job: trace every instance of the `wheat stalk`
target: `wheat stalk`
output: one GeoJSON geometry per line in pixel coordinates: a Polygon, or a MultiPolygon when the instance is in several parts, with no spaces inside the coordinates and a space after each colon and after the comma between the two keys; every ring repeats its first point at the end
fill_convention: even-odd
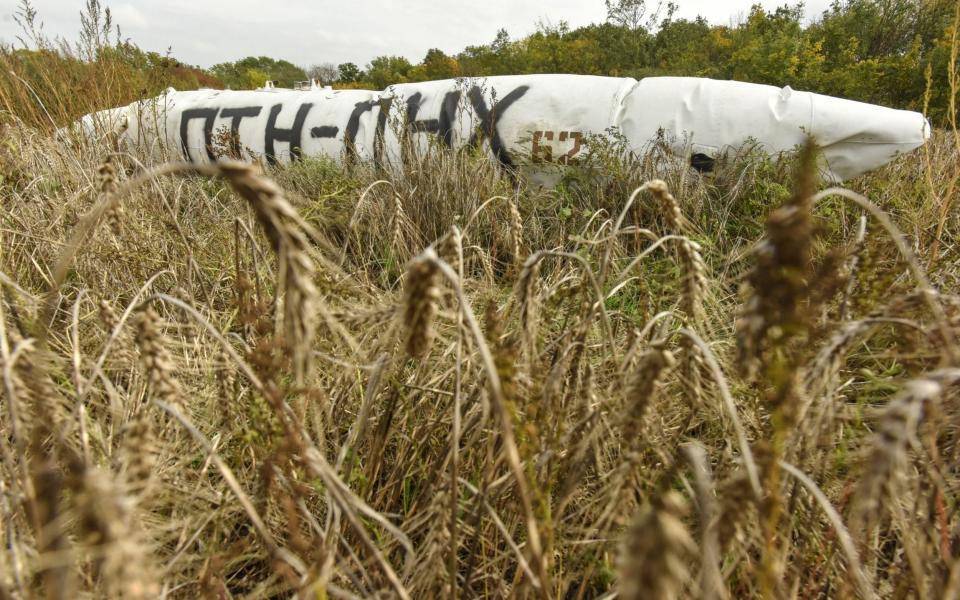
{"type": "Polygon", "coordinates": [[[148,304],[141,312],[139,316],[136,340],[140,355],[140,362],[146,374],[149,389],[156,398],[181,410],[185,410],[184,397],[179,382],[174,375],[176,369],[168,349],[168,342],[163,332],[164,323],[152,305],[148,304]]]}
{"type": "Polygon", "coordinates": [[[435,281],[437,272],[435,261],[436,255],[432,249],[428,249],[423,255],[412,260],[408,266],[404,293],[403,322],[407,332],[406,343],[406,351],[410,357],[420,357],[428,351],[434,336],[433,319],[436,312],[440,293],[435,281]]]}
{"type": "Polygon", "coordinates": [[[675,492],[667,492],[656,497],[640,511],[635,521],[626,534],[619,562],[620,580],[618,585],[619,597],[629,600],[649,599],[660,600],[670,600],[678,597],[689,576],[686,555],[694,551],[695,545],[681,521],[684,510],[682,498],[675,492]]]}

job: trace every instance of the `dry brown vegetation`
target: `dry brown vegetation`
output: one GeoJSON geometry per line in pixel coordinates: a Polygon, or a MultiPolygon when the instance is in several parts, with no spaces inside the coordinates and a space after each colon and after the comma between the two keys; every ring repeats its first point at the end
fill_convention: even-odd
{"type": "Polygon", "coordinates": [[[52,38],[45,34],[42,18],[28,0],[18,0],[15,12],[8,5],[3,8],[3,19],[13,19],[22,29],[14,42],[8,39],[0,40],[0,124],[19,122],[46,131],[68,124],[90,112],[128,104],[137,100],[158,95],[170,86],[183,90],[201,87],[223,88],[223,82],[201,69],[184,64],[170,56],[143,50],[122,35],[118,25],[113,22],[109,8],[102,6],[100,0],[84,0],[80,16],[81,28],[75,42],[59,37],[52,38]]]}
{"type": "Polygon", "coordinates": [[[960,493],[960,317],[957,192],[960,137],[942,132],[925,148],[839,190],[821,190],[807,155],[776,163],[749,156],[733,157],[708,177],[675,167],[661,152],[626,162],[605,162],[601,180],[578,171],[553,192],[516,182],[480,156],[439,152],[420,159],[402,176],[308,160],[264,175],[253,165],[142,165],[136,156],[107,146],[67,148],[28,128],[11,126],[0,137],[0,366],[2,370],[0,496],[0,597],[248,598],[463,597],[620,598],[960,598],[960,493]]]}

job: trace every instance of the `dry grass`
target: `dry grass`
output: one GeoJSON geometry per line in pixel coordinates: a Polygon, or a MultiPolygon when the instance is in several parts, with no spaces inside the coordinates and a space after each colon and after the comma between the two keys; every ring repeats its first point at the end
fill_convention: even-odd
{"type": "Polygon", "coordinates": [[[0,597],[538,597],[542,598],[957,597],[960,590],[957,354],[960,314],[957,210],[927,176],[957,177],[953,139],[939,134],[929,148],[850,184],[861,194],[822,193],[803,160],[775,164],[748,156],[729,161],[708,177],[672,168],[657,154],[617,166],[616,175],[594,180],[579,172],[553,192],[514,182],[481,157],[443,152],[416,159],[405,176],[309,161],[267,174],[233,162],[203,169],[147,165],[107,147],[63,149],[32,129],[13,126],[5,131],[0,154],[0,365],[3,373],[0,597]]]}
{"type": "Polygon", "coordinates": [[[44,32],[43,19],[28,0],[20,0],[5,7],[4,18],[14,20],[19,30],[14,39],[6,38],[0,44],[0,125],[20,122],[48,132],[68,124],[93,111],[125,105],[140,99],[158,95],[170,85],[178,89],[195,89],[199,87],[223,88],[222,82],[198,68],[183,64],[169,56],[142,50],[122,35],[111,18],[108,8],[98,0],[85,0],[81,4],[81,29],[75,43],[60,37],[51,38],[44,32]]]}

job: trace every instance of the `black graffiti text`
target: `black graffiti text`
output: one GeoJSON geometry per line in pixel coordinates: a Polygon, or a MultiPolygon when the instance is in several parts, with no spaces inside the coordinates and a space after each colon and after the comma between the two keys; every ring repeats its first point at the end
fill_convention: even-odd
{"type": "MultiPolygon", "coordinates": [[[[213,132],[217,117],[229,120],[232,155],[241,156],[239,133],[243,119],[259,117],[264,109],[261,105],[220,109],[215,107],[182,110],[179,127],[183,157],[190,162],[199,160],[192,155],[188,142],[190,122],[194,120],[202,120],[203,142],[207,158],[211,161],[218,160],[213,144],[213,132]]],[[[481,89],[475,85],[466,93],[469,102],[480,123],[469,139],[469,145],[478,146],[487,140],[494,156],[505,166],[512,166],[512,160],[498,130],[498,125],[505,112],[530,89],[527,85],[517,87],[489,107],[481,89]]],[[[401,135],[402,143],[410,135],[422,133],[434,134],[444,146],[453,147],[454,129],[461,99],[463,95],[459,89],[444,94],[437,118],[421,118],[421,110],[426,101],[419,91],[405,100],[406,125],[401,135]]],[[[385,134],[393,97],[383,96],[378,99],[356,102],[345,124],[343,142],[347,161],[351,162],[358,157],[356,145],[363,114],[377,109],[374,137],[373,157],[377,166],[384,166],[385,134]]],[[[278,120],[285,107],[281,102],[270,107],[264,130],[264,154],[271,165],[278,162],[276,143],[288,143],[291,163],[302,158],[303,130],[314,103],[300,104],[289,128],[278,126],[278,120]]],[[[335,139],[341,128],[336,125],[318,125],[310,128],[309,134],[312,139],[335,139]]],[[[572,135],[578,151],[580,137],[572,135]]]]}
{"type": "Polygon", "coordinates": [[[180,129],[180,136],[184,157],[189,163],[193,161],[188,144],[189,122],[195,119],[204,119],[203,128],[204,146],[208,157],[211,161],[216,160],[212,144],[213,130],[214,125],[219,109],[214,108],[185,109],[181,114],[180,129]]]}
{"type": "Polygon", "coordinates": [[[232,155],[238,158],[242,156],[242,152],[239,137],[239,129],[242,119],[256,117],[262,112],[262,107],[256,106],[251,107],[229,108],[225,108],[220,111],[220,117],[231,119],[230,130],[231,149],[232,155]]]}
{"type": "Polygon", "coordinates": [[[288,129],[276,127],[277,118],[283,108],[283,104],[276,104],[271,108],[265,130],[265,141],[264,148],[267,159],[270,164],[275,164],[277,160],[274,144],[277,140],[289,143],[290,161],[294,162],[302,156],[302,131],[308,114],[313,105],[312,103],[304,103],[298,108],[292,127],[288,129]]]}
{"type": "Polygon", "coordinates": [[[471,138],[470,145],[475,146],[480,143],[482,137],[486,137],[489,141],[494,156],[505,166],[512,166],[512,161],[500,137],[497,126],[505,111],[515,102],[525,95],[530,86],[523,85],[516,88],[501,99],[495,102],[493,106],[488,108],[484,99],[482,92],[479,87],[475,86],[471,89],[468,95],[473,108],[480,120],[479,126],[471,138]]]}

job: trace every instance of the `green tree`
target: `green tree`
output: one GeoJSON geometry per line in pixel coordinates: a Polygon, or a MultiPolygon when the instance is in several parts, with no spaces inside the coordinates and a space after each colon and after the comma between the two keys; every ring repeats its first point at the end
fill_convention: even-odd
{"type": "Polygon", "coordinates": [[[929,64],[933,78],[931,112],[935,119],[943,115],[948,100],[944,92],[948,87],[947,34],[951,26],[955,4],[950,0],[837,0],[823,14],[821,20],[808,28],[807,34],[822,45],[825,61],[825,74],[819,91],[826,93],[905,108],[921,109],[926,88],[925,72],[929,64]]]}
{"type": "Polygon", "coordinates": [[[643,22],[643,18],[646,12],[646,2],[643,0],[605,0],[605,5],[607,12],[607,20],[612,23],[633,30],[638,29],[643,22]]]}
{"type": "Polygon", "coordinates": [[[392,84],[405,83],[409,81],[408,76],[413,66],[406,58],[398,56],[380,56],[373,59],[368,66],[366,73],[366,80],[371,84],[374,89],[382,89],[392,84]]]}
{"type": "Polygon", "coordinates": [[[449,56],[442,51],[434,48],[429,50],[418,68],[422,68],[422,77],[417,78],[421,80],[437,80],[454,78],[462,76],[462,70],[460,65],[456,58],[449,56]]]}
{"type": "Polygon", "coordinates": [[[648,31],[655,31],[660,25],[660,16],[664,8],[667,12],[664,22],[669,22],[679,7],[674,3],[668,1],[665,7],[663,0],[659,0],[654,10],[648,13],[645,0],[605,0],[605,6],[607,13],[607,22],[633,31],[641,29],[648,31]]]}
{"type": "Polygon", "coordinates": [[[922,53],[931,50],[953,16],[951,0],[835,0],[824,13],[820,22],[810,28],[810,33],[823,42],[824,50],[827,55],[841,57],[850,56],[856,60],[885,57],[909,52],[916,38],[920,39],[922,53]]]}
{"type": "Polygon", "coordinates": [[[351,62],[347,62],[338,65],[338,76],[337,80],[342,83],[355,83],[361,80],[364,74],[357,65],[351,62]]]}
{"type": "Polygon", "coordinates": [[[274,81],[278,87],[291,88],[296,81],[302,81],[307,79],[307,75],[303,69],[285,60],[278,60],[262,56],[260,57],[247,57],[231,63],[221,63],[211,67],[211,72],[221,79],[227,85],[232,88],[249,88],[253,80],[258,80],[259,74],[266,74],[268,80],[274,81]],[[249,78],[247,73],[252,70],[256,72],[254,79],[249,78]]]}
{"type": "Polygon", "coordinates": [[[658,31],[654,41],[652,64],[654,74],[681,76],[695,76],[721,78],[728,76],[727,66],[731,57],[733,42],[730,36],[730,28],[721,26],[711,26],[702,16],[692,20],[680,19],[667,23],[658,31]]]}
{"type": "Polygon", "coordinates": [[[650,56],[654,38],[645,28],[630,29],[607,22],[602,24],[585,26],[569,32],[565,37],[566,41],[589,40],[600,55],[597,59],[599,63],[599,70],[604,74],[616,76],[642,76],[651,61],[650,56]]]}
{"type": "Polygon", "coordinates": [[[562,21],[557,26],[540,25],[537,31],[521,43],[524,71],[538,73],[558,73],[603,74],[605,70],[603,62],[604,55],[596,41],[588,38],[572,36],[568,24],[562,21]]]}
{"type": "Polygon", "coordinates": [[[525,66],[520,42],[512,41],[507,30],[501,28],[497,33],[493,42],[488,45],[468,46],[456,57],[464,75],[473,77],[531,72],[525,66]]]}
{"type": "Polygon", "coordinates": [[[244,89],[255,89],[263,87],[268,80],[270,80],[270,75],[263,71],[252,68],[246,70],[243,75],[242,81],[244,89]]]}
{"type": "Polygon", "coordinates": [[[753,6],[746,22],[732,32],[733,50],[728,63],[728,73],[733,79],[781,86],[786,85],[810,88],[815,87],[819,81],[824,61],[820,44],[805,34],[801,22],[803,15],[803,4],[781,6],[770,14],[759,5],[753,6]]]}

